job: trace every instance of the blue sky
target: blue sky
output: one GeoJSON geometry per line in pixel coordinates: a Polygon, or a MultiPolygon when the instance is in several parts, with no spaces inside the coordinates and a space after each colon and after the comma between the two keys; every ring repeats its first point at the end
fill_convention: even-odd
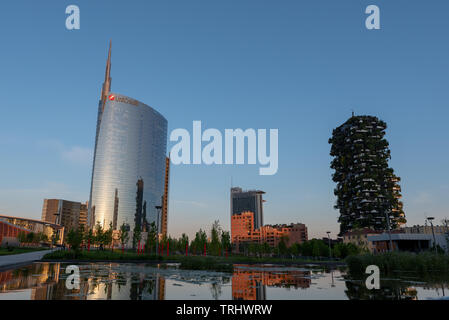
{"type": "Polygon", "coordinates": [[[169,133],[176,128],[191,129],[193,120],[201,120],[204,128],[267,128],[279,128],[279,170],[275,176],[258,176],[258,165],[228,166],[172,166],[169,217],[169,233],[176,236],[186,232],[191,235],[200,228],[207,228],[218,218],[225,229],[229,228],[229,189],[231,182],[246,189],[254,188],[266,190],[265,223],[303,222],[307,224],[311,237],[322,237],[327,230],[338,233],[338,212],[333,209],[334,200],[328,141],[333,129],[351,116],[351,111],[378,116],[388,124],[387,135],[392,153],[391,165],[402,179],[403,199],[409,225],[422,224],[426,214],[441,219],[448,216],[449,172],[448,88],[449,82],[448,2],[444,0],[420,1],[351,1],[347,0],[285,1],[252,0],[126,1],[18,1],[3,1],[0,13],[0,157],[0,213],[40,219],[43,198],[62,198],[79,201],[88,200],[98,101],[103,80],[109,38],[113,40],[112,61],[112,90],[135,98],[155,108],[168,119],[169,133]],[[65,7],[71,4],[79,5],[81,12],[81,30],[69,31],[65,28],[65,7]],[[365,8],[372,3],[381,8],[381,30],[369,31],[365,28],[365,8]]]}

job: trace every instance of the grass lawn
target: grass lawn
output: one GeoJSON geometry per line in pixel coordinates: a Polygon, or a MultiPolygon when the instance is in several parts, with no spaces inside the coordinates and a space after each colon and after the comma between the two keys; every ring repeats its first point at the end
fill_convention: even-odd
{"type": "Polygon", "coordinates": [[[43,260],[68,260],[91,261],[112,261],[137,260],[141,261],[150,260],[150,261],[157,260],[162,260],[162,257],[160,256],[145,254],[138,255],[135,251],[125,251],[123,254],[121,250],[113,250],[115,251],[107,250],[92,250],[90,251],[84,250],[77,252],[65,250],[60,250],[50,253],[46,254],[43,258],[43,260]]]}
{"type": "Polygon", "coordinates": [[[35,248],[29,247],[31,248],[25,247],[15,247],[10,249],[12,250],[10,251],[5,248],[0,248],[0,256],[9,255],[19,254],[32,252],[44,250],[48,250],[50,248],[44,248],[38,247],[40,248],[35,248]]]}
{"type": "Polygon", "coordinates": [[[204,270],[230,270],[226,265],[239,264],[256,264],[260,263],[287,264],[306,264],[310,263],[321,264],[345,264],[337,261],[314,260],[297,258],[293,259],[265,257],[261,258],[255,257],[249,257],[237,255],[230,255],[229,257],[219,256],[195,256],[173,255],[167,256],[144,254],[139,255],[133,251],[125,251],[123,254],[121,250],[106,250],[102,251],[96,250],[86,251],[86,250],[76,253],[73,251],[61,251],[51,252],[43,257],[44,260],[99,261],[143,261],[156,261],[177,262],[181,263],[181,268],[204,270]]]}

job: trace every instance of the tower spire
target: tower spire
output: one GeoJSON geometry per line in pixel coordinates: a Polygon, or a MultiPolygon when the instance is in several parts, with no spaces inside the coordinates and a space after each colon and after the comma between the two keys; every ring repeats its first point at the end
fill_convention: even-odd
{"type": "Polygon", "coordinates": [[[104,111],[104,108],[107,97],[111,89],[111,80],[112,80],[110,75],[111,73],[111,49],[112,41],[110,40],[108,56],[106,67],[105,75],[105,79],[102,88],[101,97],[102,107],[102,111],[104,111]]]}

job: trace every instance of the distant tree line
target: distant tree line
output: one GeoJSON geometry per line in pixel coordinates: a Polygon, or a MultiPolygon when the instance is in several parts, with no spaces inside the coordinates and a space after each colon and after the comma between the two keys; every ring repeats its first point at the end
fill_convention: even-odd
{"type": "Polygon", "coordinates": [[[329,245],[324,240],[318,239],[314,239],[299,243],[294,243],[290,246],[287,245],[288,241],[288,237],[282,237],[276,247],[270,246],[267,242],[261,243],[241,243],[237,249],[241,253],[251,256],[256,256],[260,257],[265,256],[293,256],[297,257],[301,256],[306,257],[327,257],[340,258],[342,259],[350,255],[357,255],[363,251],[361,248],[353,244],[338,243],[331,246],[331,250],[329,250],[329,245]]]}
{"type": "MultiPolygon", "coordinates": [[[[294,243],[288,247],[288,237],[282,237],[275,248],[266,243],[241,243],[237,246],[232,244],[229,231],[224,231],[217,220],[212,224],[209,234],[204,230],[200,229],[192,241],[184,232],[178,239],[163,235],[159,240],[157,228],[154,222],[148,224],[146,239],[143,239],[141,230],[138,226],[133,230],[132,241],[132,250],[148,254],[166,255],[168,250],[169,254],[196,255],[223,256],[235,252],[248,256],[264,257],[268,256],[323,257],[344,258],[351,255],[356,255],[363,252],[363,249],[353,244],[336,243],[332,245],[330,251],[327,241],[319,239],[314,239],[300,243],[294,243]]],[[[88,245],[103,250],[109,246],[112,250],[113,238],[112,223],[106,231],[98,221],[94,228],[86,231],[82,228],[70,230],[66,236],[66,242],[72,249],[77,250],[88,245]]],[[[124,224],[119,228],[117,241],[119,242],[123,251],[130,239],[129,226],[124,224]]]]}
{"type": "Polygon", "coordinates": [[[49,240],[47,235],[41,232],[36,233],[32,232],[28,232],[20,231],[17,237],[20,244],[24,245],[28,245],[32,244],[34,245],[39,244],[42,242],[48,242],[49,240]]]}

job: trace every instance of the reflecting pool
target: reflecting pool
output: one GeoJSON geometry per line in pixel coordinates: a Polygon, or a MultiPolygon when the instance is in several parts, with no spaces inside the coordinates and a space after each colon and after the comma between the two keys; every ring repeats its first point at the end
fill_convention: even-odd
{"type": "Polygon", "coordinates": [[[363,281],[349,278],[344,269],[327,269],[317,266],[243,265],[235,265],[233,274],[209,271],[199,271],[179,270],[177,264],[138,264],[116,263],[89,263],[77,264],[80,272],[79,289],[68,289],[67,285],[73,277],[65,271],[69,264],[39,262],[27,266],[0,272],[0,300],[9,299],[34,300],[85,300],[106,299],[129,300],[197,299],[274,300],[306,299],[324,300],[371,299],[402,300],[445,299],[449,289],[449,281],[421,281],[412,275],[404,276],[397,279],[382,279],[380,290],[368,290],[363,281]]]}

